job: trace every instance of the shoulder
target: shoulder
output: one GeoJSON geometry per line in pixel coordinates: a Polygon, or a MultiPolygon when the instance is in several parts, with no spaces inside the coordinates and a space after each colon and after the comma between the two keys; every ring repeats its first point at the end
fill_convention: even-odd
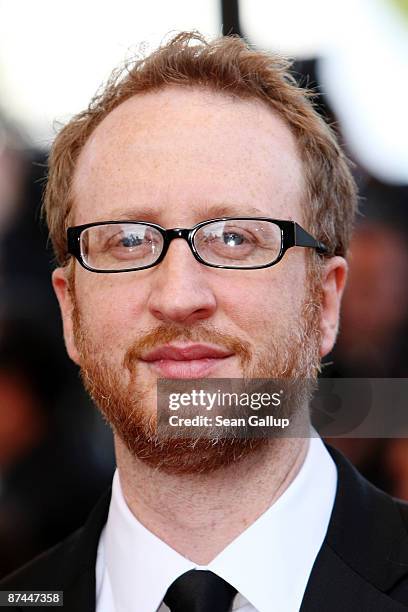
{"type": "Polygon", "coordinates": [[[393,497],[376,487],[364,478],[358,471],[339,451],[327,446],[329,452],[336,465],[338,474],[338,485],[332,514],[328,530],[327,536],[330,541],[337,544],[341,540],[344,548],[346,542],[352,551],[361,541],[367,546],[371,542],[370,549],[378,551],[397,542],[403,554],[405,553],[408,561],[408,503],[404,501],[393,497]]]}
{"type": "Polygon", "coordinates": [[[59,544],[46,551],[5,578],[0,581],[0,589],[7,590],[13,589],[28,590],[38,589],[47,590],[52,589],[61,590],[66,583],[72,570],[75,566],[77,549],[83,533],[83,528],[81,528],[59,544]]]}
{"type": "Polygon", "coordinates": [[[335,449],[327,447],[338,470],[338,483],[335,501],[325,541],[317,560],[320,580],[323,575],[332,581],[332,587],[335,591],[333,579],[341,586],[338,596],[346,597],[345,590],[353,585],[354,590],[353,599],[357,601],[360,596],[371,602],[371,609],[400,609],[399,607],[387,608],[387,604],[408,606],[408,503],[394,498],[373,486],[335,449]]]}
{"type": "Polygon", "coordinates": [[[12,574],[0,581],[0,590],[64,591],[64,612],[83,612],[95,609],[95,568],[98,545],[101,532],[106,522],[110,505],[111,491],[109,490],[101,498],[89,517],[85,525],[59,544],[39,556],[12,574]]]}

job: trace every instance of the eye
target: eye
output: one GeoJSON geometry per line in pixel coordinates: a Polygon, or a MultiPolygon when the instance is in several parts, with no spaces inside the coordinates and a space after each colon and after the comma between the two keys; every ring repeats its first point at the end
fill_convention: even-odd
{"type": "Polygon", "coordinates": [[[246,239],[241,233],[239,233],[231,231],[225,231],[227,232],[223,232],[223,236],[222,237],[224,244],[225,244],[229,246],[238,246],[243,244],[246,239]]]}
{"type": "Polygon", "coordinates": [[[233,249],[240,247],[255,246],[260,243],[260,238],[255,231],[251,231],[251,228],[235,227],[226,227],[217,229],[219,230],[209,234],[210,242],[217,243],[221,247],[229,247],[233,249]]]}
{"type": "Polygon", "coordinates": [[[154,232],[150,231],[150,228],[144,228],[140,230],[122,230],[110,237],[106,242],[105,249],[110,250],[124,249],[132,251],[139,248],[147,248],[145,247],[153,248],[161,240],[161,236],[154,232]]]}
{"type": "Polygon", "coordinates": [[[120,240],[120,245],[129,248],[140,246],[144,241],[139,235],[133,234],[129,234],[125,236],[120,240]]]}

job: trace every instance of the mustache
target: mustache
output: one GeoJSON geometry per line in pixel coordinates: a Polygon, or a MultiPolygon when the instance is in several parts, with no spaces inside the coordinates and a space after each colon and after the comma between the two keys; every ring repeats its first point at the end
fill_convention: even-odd
{"type": "Polygon", "coordinates": [[[205,327],[181,328],[178,326],[166,324],[167,325],[161,325],[146,333],[132,344],[126,351],[123,361],[123,366],[131,372],[137,362],[146,351],[152,350],[162,345],[177,341],[187,341],[196,343],[205,342],[218,345],[236,354],[241,362],[241,366],[245,366],[250,362],[252,353],[249,343],[235,336],[221,332],[214,327],[206,325],[205,327]]]}

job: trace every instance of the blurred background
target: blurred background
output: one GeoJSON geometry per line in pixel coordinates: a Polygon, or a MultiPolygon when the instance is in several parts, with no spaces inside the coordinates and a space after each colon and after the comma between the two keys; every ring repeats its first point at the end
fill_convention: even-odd
{"type": "MultiPolygon", "coordinates": [[[[115,66],[138,51],[141,41],[144,49],[154,48],[170,30],[197,29],[209,36],[236,33],[261,49],[283,52],[295,60],[293,71],[300,83],[316,89],[318,109],[335,128],[350,158],[355,162],[354,173],[360,189],[360,213],[352,246],[350,277],[344,300],[340,335],[335,351],[325,360],[324,377],[408,378],[408,0],[284,0],[185,0],[117,1],[41,0],[35,3],[0,0],[0,577],[68,534],[83,522],[101,492],[109,485],[114,467],[111,433],[83,392],[77,370],[65,355],[57,304],[50,285],[53,257],[40,213],[48,149],[59,126],[84,107],[115,66]]],[[[372,482],[394,495],[408,499],[408,437],[394,439],[331,438],[372,482]]]]}

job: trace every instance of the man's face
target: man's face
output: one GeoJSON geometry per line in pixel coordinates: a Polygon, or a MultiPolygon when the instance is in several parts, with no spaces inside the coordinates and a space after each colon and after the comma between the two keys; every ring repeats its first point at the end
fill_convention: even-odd
{"type": "MultiPolygon", "coordinates": [[[[63,269],[54,272],[54,284],[62,309],[67,347],[71,358],[83,367],[86,384],[132,452],[137,453],[132,441],[139,429],[120,431],[134,420],[150,429],[155,407],[156,378],[211,377],[226,378],[251,377],[276,377],[299,373],[308,376],[315,372],[319,357],[319,310],[310,306],[310,285],[306,270],[306,249],[292,248],[275,267],[257,270],[228,270],[206,267],[195,260],[186,241],[177,239],[172,242],[162,263],[150,269],[118,274],[95,274],[75,264],[73,292],[69,293],[63,269]],[[152,350],[170,346],[169,358],[152,359],[152,350]],[[119,420],[110,411],[122,413],[119,420]]],[[[304,188],[301,165],[293,136],[281,119],[259,102],[233,99],[218,93],[189,88],[171,87],[158,92],[135,96],[109,114],[90,137],[79,158],[74,179],[74,207],[71,225],[110,220],[144,220],[157,223],[166,228],[190,227],[203,220],[224,216],[260,216],[304,222],[302,208],[304,188]]]]}

